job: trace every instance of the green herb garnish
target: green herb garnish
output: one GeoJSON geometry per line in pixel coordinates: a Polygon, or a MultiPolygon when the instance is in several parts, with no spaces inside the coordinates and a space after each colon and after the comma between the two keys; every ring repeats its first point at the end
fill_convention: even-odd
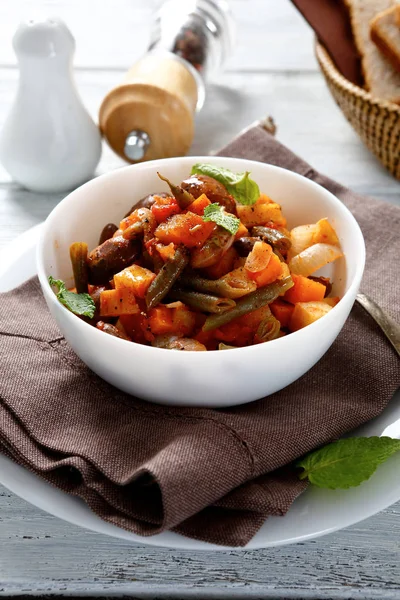
{"type": "Polygon", "coordinates": [[[250,173],[246,171],[245,173],[234,173],[228,169],[227,169],[209,164],[195,164],[192,168],[191,174],[200,174],[209,176],[215,179],[224,185],[230,195],[231,194],[238,203],[244,205],[251,205],[255,203],[260,196],[260,191],[256,182],[249,177],[250,173]]]}
{"type": "Polygon", "coordinates": [[[207,222],[212,221],[219,225],[228,231],[233,235],[235,235],[239,228],[240,224],[240,220],[235,216],[231,214],[226,212],[224,207],[223,207],[217,203],[209,204],[204,210],[203,220],[207,222]]]}
{"type": "Polygon", "coordinates": [[[311,483],[319,487],[333,489],[346,489],[357,486],[370,478],[380,464],[400,449],[400,440],[387,437],[378,437],[365,437],[341,439],[311,453],[299,460],[295,466],[302,468],[299,478],[304,479],[308,478],[311,483]]]}
{"type": "Polygon", "coordinates": [[[57,280],[50,276],[49,275],[48,280],[50,285],[58,288],[57,296],[58,300],[72,312],[77,315],[93,318],[96,308],[94,301],[88,293],[82,293],[78,294],[70,291],[66,288],[65,283],[61,280],[57,280]]]}

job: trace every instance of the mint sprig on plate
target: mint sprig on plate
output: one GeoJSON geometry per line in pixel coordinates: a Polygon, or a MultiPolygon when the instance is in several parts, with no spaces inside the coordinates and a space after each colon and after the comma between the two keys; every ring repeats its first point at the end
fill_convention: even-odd
{"type": "Polygon", "coordinates": [[[251,205],[255,203],[260,196],[260,192],[258,184],[250,178],[250,173],[246,171],[245,173],[234,173],[228,169],[205,163],[197,163],[192,168],[191,174],[199,174],[206,175],[215,179],[224,185],[230,195],[231,194],[238,203],[244,205],[251,205]]]}
{"type": "Polygon", "coordinates": [[[310,453],[295,463],[295,466],[303,469],[299,475],[300,479],[307,479],[313,484],[321,488],[336,489],[346,489],[357,486],[370,478],[377,468],[381,464],[388,458],[400,450],[400,440],[387,437],[375,437],[365,437],[341,439],[310,453]]]}
{"type": "Polygon", "coordinates": [[[57,280],[50,276],[49,275],[48,280],[51,286],[57,287],[58,291],[56,295],[59,301],[72,312],[77,315],[93,318],[96,308],[94,301],[89,294],[85,293],[78,294],[70,291],[66,288],[65,283],[61,280],[57,280]]]}
{"type": "Polygon", "coordinates": [[[217,203],[213,203],[205,207],[204,212],[203,220],[207,222],[212,221],[225,229],[233,235],[237,234],[240,224],[240,220],[235,216],[225,211],[225,208],[217,203]]]}

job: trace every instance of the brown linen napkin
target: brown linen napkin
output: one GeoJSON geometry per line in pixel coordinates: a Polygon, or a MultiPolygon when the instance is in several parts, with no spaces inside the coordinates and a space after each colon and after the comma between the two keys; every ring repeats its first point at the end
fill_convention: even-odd
{"type": "MultiPolygon", "coordinates": [[[[33,279],[16,290],[0,296],[0,447],[7,455],[63,490],[81,497],[103,519],[141,535],[150,535],[169,528],[197,539],[230,546],[246,545],[269,515],[284,515],[293,501],[305,488],[288,464],[300,455],[337,437],[378,415],[400,384],[400,368],[395,353],[371,318],[356,305],[341,334],[328,352],[314,368],[291,386],[272,396],[245,406],[222,410],[210,410],[163,407],[144,402],[120,392],[97,377],[78,359],[62,337],[46,308],[37,280],[33,279]]],[[[340,197],[353,212],[362,227],[367,244],[368,258],[363,290],[400,321],[400,304],[398,300],[398,267],[400,210],[394,206],[358,196],[317,172],[279,143],[260,126],[254,126],[222,150],[219,154],[254,159],[286,167],[318,182],[340,197]]]]}

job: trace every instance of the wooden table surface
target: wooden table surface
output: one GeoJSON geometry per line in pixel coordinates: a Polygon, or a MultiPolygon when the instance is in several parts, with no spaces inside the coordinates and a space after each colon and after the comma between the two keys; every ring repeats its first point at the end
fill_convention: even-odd
{"type": "MultiPolygon", "coordinates": [[[[201,553],[149,548],[89,532],[61,521],[31,506],[0,486],[0,595],[36,595],[109,596],[128,595],[137,598],[184,599],[188,598],[361,599],[400,599],[400,503],[357,525],[314,541],[269,550],[201,553]]],[[[358,191],[398,203],[399,183],[390,176],[365,149],[332,100],[317,66],[313,53],[313,35],[288,0],[231,0],[238,26],[236,50],[217,82],[210,82],[206,104],[197,119],[197,130],[191,154],[205,154],[217,149],[252,121],[270,114],[278,124],[278,137],[317,168],[358,191]]],[[[10,39],[20,18],[34,15],[60,16],[67,22],[76,38],[75,77],[82,98],[94,117],[106,92],[121,79],[123,72],[146,49],[150,17],[154,3],[146,0],[115,0],[107,2],[95,0],[3,0],[0,4],[0,127],[11,107],[18,76],[10,39]]],[[[0,168],[0,249],[16,236],[44,219],[63,196],[34,194],[11,182],[6,172],[0,168]]],[[[123,163],[105,146],[98,173],[118,167],[123,163]]]]}

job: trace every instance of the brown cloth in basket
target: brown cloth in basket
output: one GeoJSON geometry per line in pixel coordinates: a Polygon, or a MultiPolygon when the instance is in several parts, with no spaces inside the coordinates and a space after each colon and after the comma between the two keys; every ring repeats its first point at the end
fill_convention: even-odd
{"type": "MultiPolygon", "coordinates": [[[[168,529],[199,539],[228,546],[245,546],[269,515],[283,515],[305,487],[288,464],[298,457],[377,416],[387,404],[400,383],[400,370],[397,356],[372,319],[356,305],[343,330],[331,348],[315,367],[291,386],[267,398],[244,406],[223,410],[160,407],[123,394],[97,377],[80,361],[62,338],[45,305],[37,280],[33,279],[18,289],[0,296],[0,446],[3,452],[61,489],[81,497],[103,519],[125,529],[147,536],[168,529]]],[[[358,219],[365,237],[368,253],[363,289],[396,319],[400,321],[400,304],[398,299],[400,210],[388,204],[361,197],[316,172],[258,125],[251,128],[222,150],[220,154],[258,160],[286,167],[316,181],[340,197],[358,219]]]]}
{"type": "Polygon", "coordinates": [[[351,82],[359,86],[363,86],[363,81],[361,65],[361,60],[354,39],[351,26],[351,21],[348,9],[344,0],[292,0],[293,3],[302,14],[316,33],[319,41],[323,44],[342,75],[351,82]]]}

